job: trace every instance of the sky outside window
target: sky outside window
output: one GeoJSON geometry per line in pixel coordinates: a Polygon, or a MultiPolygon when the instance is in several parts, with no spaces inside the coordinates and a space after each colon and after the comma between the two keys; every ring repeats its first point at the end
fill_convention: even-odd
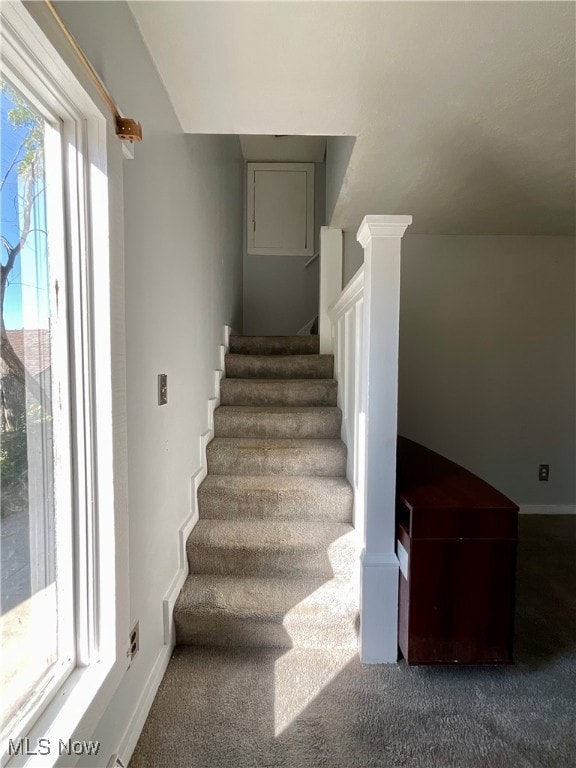
{"type": "MultiPolygon", "coordinates": [[[[39,189],[31,211],[31,232],[24,247],[18,256],[8,279],[2,312],[5,326],[8,330],[26,328],[48,328],[49,310],[49,283],[46,236],[45,194],[39,189]]],[[[19,105],[15,103],[9,89],[3,88],[0,94],[0,177],[2,184],[0,195],[0,235],[13,247],[19,240],[23,215],[22,182],[19,167],[25,152],[24,142],[30,131],[30,126],[26,121],[14,123],[10,118],[19,105]]],[[[2,246],[2,264],[6,263],[6,249],[2,246]]]]}

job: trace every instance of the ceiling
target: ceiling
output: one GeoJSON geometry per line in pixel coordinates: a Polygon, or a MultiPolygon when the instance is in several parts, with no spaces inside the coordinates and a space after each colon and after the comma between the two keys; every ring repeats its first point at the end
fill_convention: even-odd
{"type": "Polygon", "coordinates": [[[185,133],[222,133],[246,136],[304,135],[357,137],[349,152],[327,152],[327,198],[332,200],[330,225],[352,230],[367,213],[406,213],[414,216],[413,232],[455,234],[575,234],[576,85],[575,58],[576,4],[567,2],[131,2],[130,7],[166,87],[185,133]]]}

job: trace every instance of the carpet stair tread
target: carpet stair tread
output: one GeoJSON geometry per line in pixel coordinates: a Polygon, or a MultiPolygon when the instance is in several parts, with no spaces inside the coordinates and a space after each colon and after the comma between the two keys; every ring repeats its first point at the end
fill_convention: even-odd
{"type": "Polygon", "coordinates": [[[282,520],[199,520],[187,542],[187,553],[191,573],[272,576],[284,574],[295,576],[307,575],[352,577],[356,557],[356,542],[354,530],[350,524],[320,521],[282,520]]]}
{"type": "Polygon", "coordinates": [[[311,438],[339,438],[341,429],[342,415],[340,408],[332,406],[280,406],[224,405],[217,408],[214,413],[214,423],[215,435],[219,437],[311,438]]]}
{"type": "Polygon", "coordinates": [[[221,405],[248,405],[263,406],[267,405],[276,406],[337,406],[337,382],[333,379],[283,379],[249,378],[245,379],[235,378],[226,378],[221,380],[220,389],[220,395],[221,405]]]}
{"type": "Polygon", "coordinates": [[[247,476],[208,475],[198,489],[198,502],[200,517],[215,519],[245,518],[312,519],[329,519],[338,522],[352,522],[353,491],[345,477],[329,477],[265,475],[247,476]]]}
{"type": "Polygon", "coordinates": [[[206,446],[208,473],[234,475],[244,474],[253,475],[273,475],[278,474],[324,476],[344,476],[346,472],[346,459],[347,453],[345,444],[340,439],[287,439],[233,438],[216,437],[206,446]]]}
{"type": "Polygon", "coordinates": [[[357,597],[349,581],[338,579],[323,580],[318,578],[298,579],[275,577],[269,578],[203,575],[189,575],[176,602],[174,613],[179,644],[247,645],[265,647],[356,647],[357,597]]]}
{"type": "Polygon", "coordinates": [[[329,379],[333,377],[334,363],[333,355],[308,354],[304,355],[293,354],[273,355],[252,355],[229,353],[225,356],[225,366],[226,376],[230,378],[301,379],[329,379]]]}
{"type": "Polygon", "coordinates": [[[253,336],[231,335],[229,341],[230,353],[251,354],[319,354],[319,339],[318,335],[274,336],[253,336]]]}

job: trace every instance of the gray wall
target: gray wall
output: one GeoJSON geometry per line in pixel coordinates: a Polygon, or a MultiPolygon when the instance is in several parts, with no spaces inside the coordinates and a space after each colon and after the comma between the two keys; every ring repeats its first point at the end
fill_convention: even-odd
{"type": "Polygon", "coordinates": [[[343,258],[342,281],[342,286],[345,287],[363,263],[364,257],[364,252],[362,247],[358,242],[356,238],[356,231],[352,232],[343,232],[343,258]]]}
{"type": "MultiPolygon", "coordinates": [[[[450,236],[405,234],[402,245],[399,381],[399,432],[426,445],[475,472],[519,503],[535,505],[576,504],[576,238],[560,236],[450,236]],[[550,463],[550,481],[538,482],[538,464],[550,463]]],[[[344,233],[343,285],[347,284],[364,260],[354,232],[344,233]]]]}
{"type": "Polygon", "coordinates": [[[356,136],[333,136],[327,138],[326,157],[326,222],[329,227],[334,210],[343,185],[344,179],[356,141],[356,136]]]}
{"type": "Polygon", "coordinates": [[[576,461],[575,434],[576,361],[575,356],[575,239],[570,237],[404,236],[402,258],[399,381],[399,432],[424,444],[472,470],[520,504],[572,504],[576,503],[575,472],[576,461]],[[550,481],[538,482],[538,464],[550,463],[550,481]]]}
{"type": "MultiPolygon", "coordinates": [[[[305,269],[306,263],[310,257],[290,256],[248,255],[244,243],[243,290],[243,333],[250,335],[289,335],[294,334],[318,314],[319,288],[319,259],[305,269]]],[[[325,198],[325,164],[315,163],[315,253],[319,247],[319,231],[324,222],[325,198]]]]}
{"type": "Polygon", "coordinates": [[[126,3],[61,2],[57,8],[125,114],[142,122],[145,141],[135,147],[135,160],[124,161],[126,356],[127,360],[130,623],[140,621],[140,651],[119,686],[93,738],[103,740],[100,756],[92,764],[101,766],[120,741],[163,648],[162,603],[179,568],[178,530],[190,512],[190,477],[201,467],[200,436],[208,427],[207,401],[213,394],[214,369],[218,367],[218,350],[225,323],[241,324],[243,162],[237,137],[183,136],[164,89],[126,3]],[[168,406],[156,405],[157,373],[168,373],[168,406]]]}

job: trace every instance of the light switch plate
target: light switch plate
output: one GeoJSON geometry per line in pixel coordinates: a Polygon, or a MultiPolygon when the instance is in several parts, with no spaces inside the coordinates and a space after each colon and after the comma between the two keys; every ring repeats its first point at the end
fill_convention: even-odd
{"type": "Polygon", "coordinates": [[[167,404],[168,400],[167,383],[167,374],[158,374],[158,405],[162,405],[167,404]]]}

